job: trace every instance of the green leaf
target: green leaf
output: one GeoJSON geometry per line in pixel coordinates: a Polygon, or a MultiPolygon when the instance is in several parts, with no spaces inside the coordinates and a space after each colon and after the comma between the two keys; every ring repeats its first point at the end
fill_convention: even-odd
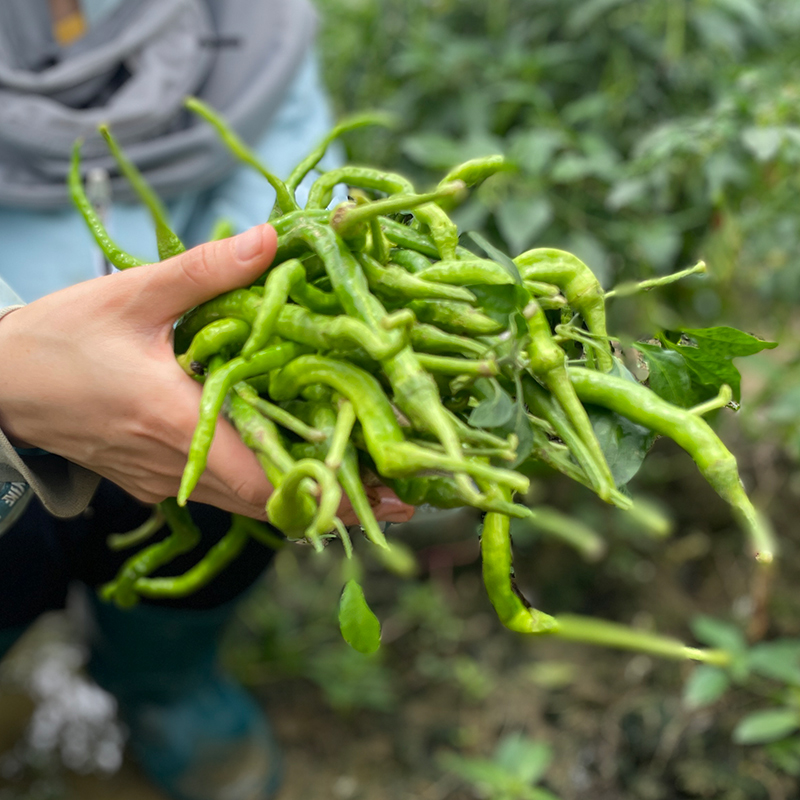
{"type": "Polygon", "coordinates": [[[616,211],[640,201],[647,194],[649,187],[648,182],[643,178],[628,178],[620,181],[613,186],[606,199],[606,205],[609,210],[616,211]]]}
{"type": "Polygon", "coordinates": [[[510,252],[518,254],[529,248],[534,242],[536,238],[547,226],[553,218],[553,211],[550,202],[543,196],[527,199],[513,198],[502,203],[494,212],[499,231],[509,246],[510,252]]]}
{"type": "Polygon", "coordinates": [[[531,422],[528,416],[527,409],[523,401],[523,394],[520,373],[515,376],[516,390],[516,398],[511,419],[506,423],[498,428],[495,433],[507,434],[514,433],[517,437],[518,441],[516,458],[513,462],[505,464],[508,468],[514,469],[524,462],[531,454],[534,444],[534,435],[531,422]]]}
{"type": "Polygon", "coordinates": [[[767,745],[766,750],[769,757],[777,766],[779,769],[796,778],[800,776],[800,739],[794,737],[767,745]]]}
{"type": "Polygon", "coordinates": [[[494,756],[494,761],[502,767],[512,773],[524,783],[533,784],[539,781],[544,775],[552,760],[552,749],[545,743],[536,741],[521,733],[513,733],[505,736],[499,743],[494,756]]]}
{"type": "Polygon", "coordinates": [[[380,622],[370,608],[366,601],[363,590],[357,581],[350,579],[346,583],[340,599],[339,610],[339,622],[342,635],[346,642],[357,651],[366,654],[374,653],[380,647],[380,622]]]}
{"type": "Polygon", "coordinates": [[[783,128],[771,126],[769,127],[749,127],[743,130],[741,136],[742,144],[758,161],[763,162],[773,159],[779,151],[784,139],[783,128]]]}
{"type": "Polygon", "coordinates": [[[663,348],[657,345],[641,343],[635,343],[634,347],[641,352],[649,368],[649,386],[657,395],[671,403],[683,407],[690,407],[696,403],[692,391],[692,380],[685,360],[679,352],[663,348]]]}
{"type": "Polygon", "coordinates": [[[492,794],[504,792],[508,785],[508,777],[504,769],[488,759],[466,758],[453,754],[444,754],[440,759],[442,767],[446,770],[453,773],[463,780],[478,787],[489,789],[492,794]]]}
{"type": "Polygon", "coordinates": [[[683,701],[686,706],[691,709],[698,709],[716,702],[731,685],[730,677],[723,670],[707,665],[700,665],[694,669],[684,688],[683,701]]]}
{"type": "Polygon", "coordinates": [[[620,487],[628,483],[640,468],[646,455],[656,438],[656,434],[644,427],[636,424],[615,412],[600,407],[587,405],[586,409],[594,431],[610,469],[616,485],[620,487]]]}
{"type": "Polygon", "coordinates": [[[439,757],[439,763],[443,769],[456,775],[481,791],[487,796],[504,800],[548,800],[554,796],[544,790],[528,785],[517,777],[513,772],[495,761],[481,758],[467,758],[451,753],[445,753],[439,757]]]}
{"type": "MultiPolygon", "coordinates": [[[[522,312],[530,300],[530,294],[524,286],[513,284],[504,284],[502,285],[470,285],[466,286],[476,297],[476,308],[508,329],[515,313],[522,312]]],[[[527,323],[523,329],[527,335],[527,323]]]]}
{"type": "Polygon", "coordinates": [[[653,220],[637,224],[633,231],[634,245],[645,261],[651,265],[658,273],[665,273],[672,269],[683,243],[681,230],[674,225],[664,220],[653,220]]]}
{"type": "Polygon", "coordinates": [[[481,378],[473,384],[475,391],[485,397],[472,411],[468,421],[471,426],[482,428],[492,428],[502,426],[509,422],[512,418],[514,413],[514,404],[508,393],[503,390],[495,378],[481,378]]]}
{"type": "Polygon", "coordinates": [[[697,640],[712,647],[722,649],[732,654],[743,653],[746,649],[746,642],[743,634],[737,626],[705,615],[697,615],[691,620],[690,625],[693,633],[697,640]]]}
{"type": "Polygon", "coordinates": [[[763,340],[734,328],[722,326],[702,329],[680,329],[682,334],[695,342],[695,345],[677,344],[668,337],[662,337],[662,343],[668,348],[682,355],[700,394],[704,393],[700,387],[705,387],[705,395],[700,400],[713,396],[724,383],[731,386],[735,400],[739,402],[741,375],[732,362],[733,358],[746,356],[776,347],[777,343],[763,340]]]}
{"type": "Polygon", "coordinates": [[[618,6],[629,0],[585,0],[584,2],[577,4],[574,11],[567,17],[566,26],[567,32],[573,36],[577,36],[588,31],[591,26],[602,16],[618,6]]]}
{"type": "Polygon", "coordinates": [[[747,661],[751,670],[765,677],[796,686],[800,686],[800,640],[794,639],[783,639],[756,645],[749,651],[747,661]]]}
{"type": "Polygon", "coordinates": [[[521,286],[523,282],[518,269],[516,265],[509,256],[494,246],[487,240],[477,232],[468,232],[465,237],[470,240],[482,250],[488,258],[503,266],[504,268],[513,279],[516,284],[521,286]]]}
{"type": "Polygon", "coordinates": [[[732,358],[753,355],[765,349],[773,349],[778,346],[777,342],[766,341],[750,334],[731,327],[721,326],[716,327],[696,329],[690,328],[680,328],[681,332],[693,340],[706,352],[721,358],[732,358]]]}
{"type": "Polygon", "coordinates": [[[711,155],[704,165],[704,169],[708,190],[708,197],[716,204],[720,204],[724,199],[724,193],[729,185],[736,186],[745,184],[749,176],[748,172],[741,163],[740,159],[735,158],[727,152],[719,152],[711,155]]]}
{"type": "Polygon", "coordinates": [[[800,714],[796,709],[786,708],[779,708],[753,712],[741,720],[733,731],[732,737],[734,742],[740,744],[759,744],[777,741],[788,736],[800,727],[800,714]]]}
{"type": "Polygon", "coordinates": [[[522,170],[537,176],[551,160],[556,151],[566,142],[566,135],[559,129],[536,129],[534,130],[527,130],[514,138],[509,154],[511,160],[517,163],[522,170]]]}

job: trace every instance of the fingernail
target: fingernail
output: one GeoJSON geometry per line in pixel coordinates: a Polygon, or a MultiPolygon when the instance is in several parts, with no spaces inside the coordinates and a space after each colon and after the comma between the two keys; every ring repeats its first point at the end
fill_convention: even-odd
{"type": "Polygon", "coordinates": [[[263,250],[263,226],[259,225],[250,229],[236,237],[235,249],[237,258],[243,262],[247,262],[257,257],[263,250]]]}

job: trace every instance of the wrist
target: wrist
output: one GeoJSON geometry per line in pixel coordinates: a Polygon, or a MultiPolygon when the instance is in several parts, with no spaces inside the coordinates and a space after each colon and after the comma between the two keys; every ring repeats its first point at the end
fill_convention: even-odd
{"type": "Polygon", "coordinates": [[[14,410],[16,397],[18,391],[15,378],[22,376],[20,370],[24,370],[24,364],[18,363],[17,356],[21,349],[16,336],[17,318],[14,312],[25,307],[20,305],[0,309],[0,350],[3,375],[0,378],[0,429],[14,448],[24,450],[37,448],[25,439],[19,430],[20,415],[14,410]]]}

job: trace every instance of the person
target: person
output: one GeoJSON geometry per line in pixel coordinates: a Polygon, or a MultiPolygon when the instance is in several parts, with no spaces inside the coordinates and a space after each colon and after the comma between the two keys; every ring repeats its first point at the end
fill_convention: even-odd
{"type": "MultiPolygon", "coordinates": [[[[186,310],[225,291],[249,284],[268,268],[277,247],[274,230],[264,222],[275,199],[270,186],[257,174],[236,166],[205,125],[183,111],[183,96],[194,93],[223,113],[278,175],[285,175],[326,132],[332,123],[313,54],[314,13],[305,0],[6,0],[0,6],[0,530],[0,658],[42,612],[63,607],[69,586],[77,580],[93,588],[112,578],[129,553],[114,553],[105,545],[108,534],[133,529],[150,515],[147,505],[175,495],[198,412],[199,386],[179,369],[172,351],[173,324],[186,310]],[[83,136],[87,169],[109,175],[114,202],[104,208],[107,227],[123,248],[156,263],[151,221],[119,180],[95,132],[99,122],[107,122],[153,186],[166,199],[176,229],[188,245],[204,241],[217,218],[231,219],[239,235],[199,246],[167,261],[111,275],[66,195],[66,175],[73,141],[83,136]]],[[[219,635],[237,600],[265,570],[272,553],[254,541],[224,572],[193,596],[121,610],[93,598],[90,673],[115,696],[130,731],[130,746],[147,773],[169,796],[186,800],[259,800],[273,795],[280,778],[279,760],[267,721],[251,697],[218,670],[215,657],[219,635]]],[[[233,512],[264,520],[270,487],[254,456],[221,418],[204,475],[188,506],[203,533],[202,544],[157,574],[183,573],[225,533],[233,512]]],[[[369,490],[379,520],[406,521],[412,512],[386,488],[369,490]]],[[[355,521],[345,505],[342,519],[355,521]]]]}

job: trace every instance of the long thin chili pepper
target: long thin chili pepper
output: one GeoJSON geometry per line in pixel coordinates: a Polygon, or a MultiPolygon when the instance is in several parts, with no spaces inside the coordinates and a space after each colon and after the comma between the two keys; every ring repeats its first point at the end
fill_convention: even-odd
{"type": "Polygon", "coordinates": [[[83,218],[100,249],[111,264],[120,270],[141,266],[147,263],[132,256],[120,248],[110,237],[100,218],[85,193],[80,171],[80,160],[81,140],[74,144],[68,181],[71,199],[83,218]]]}
{"type": "Polygon", "coordinates": [[[240,554],[249,539],[248,530],[240,523],[238,515],[232,515],[232,526],[198,563],[180,576],[151,578],[143,577],[137,579],[134,584],[134,589],[138,595],[151,598],[182,597],[195,592],[206,585],[240,554]]]}
{"type": "Polygon", "coordinates": [[[179,505],[184,506],[205,469],[209,452],[216,428],[217,418],[227,394],[234,384],[253,376],[263,374],[279,367],[298,356],[303,350],[302,346],[289,342],[285,342],[265,349],[256,354],[249,360],[239,357],[229,362],[209,376],[204,386],[200,404],[200,416],[190,444],[189,453],[177,498],[179,505]]]}
{"type": "Polygon", "coordinates": [[[100,594],[102,598],[111,601],[122,607],[130,607],[139,602],[135,586],[137,580],[150,574],[176,557],[191,550],[199,543],[201,535],[187,510],[178,506],[175,498],[169,498],[159,503],[159,509],[163,514],[171,532],[167,538],[140,551],[127,560],[114,580],[101,587],[100,594]]]}
{"type": "Polygon", "coordinates": [[[730,504],[739,522],[748,534],[754,555],[760,562],[769,563],[773,560],[776,550],[773,532],[765,518],[755,508],[744,490],[739,475],[736,459],[702,418],[685,409],[672,405],[644,387],[627,380],[585,369],[570,368],[569,377],[582,401],[609,408],[634,422],[672,439],[689,453],[708,482],[723,499],[730,504]]]}
{"type": "Polygon", "coordinates": [[[134,163],[126,156],[107,125],[99,125],[99,131],[105,140],[122,174],[126,177],[138,196],[147,208],[155,226],[158,252],[160,260],[166,260],[187,250],[178,236],[171,228],[166,209],[134,163]]]}
{"type": "Polygon", "coordinates": [[[294,192],[310,171],[314,169],[325,155],[331,143],[346,133],[368,126],[378,126],[391,127],[394,123],[394,118],[387,114],[378,112],[364,112],[344,119],[337,124],[322,140],[292,171],[286,182],[287,187],[294,192]]]}
{"type": "Polygon", "coordinates": [[[222,140],[228,147],[233,155],[259,172],[270,184],[275,190],[277,198],[277,203],[284,214],[299,209],[297,202],[286,184],[278,178],[263,165],[258,157],[218,113],[202,101],[195,97],[186,98],[184,105],[188,109],[196,113],[212,125],[222,140]]]}
{"type": "MultiPolygon", "coordinates": [[[[485,517],[481,535],[481,549],[483,580],[490,600],[501,622],[509,629],[523,633],[549,633],[557,629],[557,621],[552,617],[531,607],[517,589],[513,575],[509,516],[491,511],[485,517]]],[[[507,493],[504,498],[508,502],[511,498],[507,493]]]]}
{"type": "Polygon", "coordinates": [[[606,322],[604,292],[599,282],[587,265],[571,253],[551,248],[539,248],[524,252],[514,259],[525,279],[543,281],[560,286],[570,306],[583,317],[589,330],[597,336],[602,348],[598,356],[599,364],[602,371],[609,372],[613,365],[606,327],[606,322]]]}

